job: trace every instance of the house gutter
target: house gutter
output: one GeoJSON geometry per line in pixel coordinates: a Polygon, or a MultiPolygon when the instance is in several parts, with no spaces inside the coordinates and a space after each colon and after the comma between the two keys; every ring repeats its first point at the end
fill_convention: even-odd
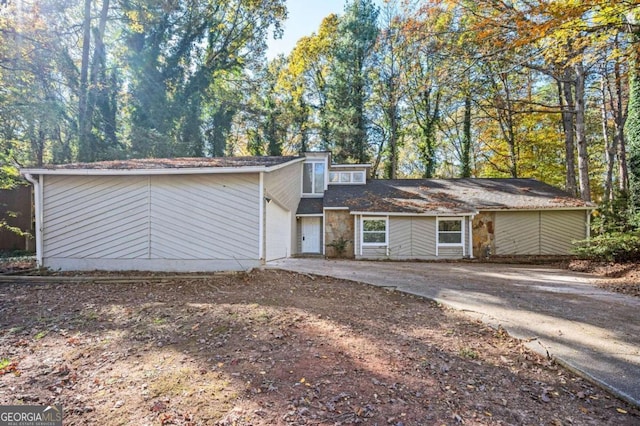
{"type": "Polygon", "coordinates": [[[37,267],[42,267],[43,261],[43,203],[42,176],[38,175],[36,179],[31,173],[24,173],[23,175],[27,181],[34,185],[35,222],[36,254],[37,267]]]}
{"type": "Polygon", "coordinates": [[[469,225],[468,234],[468,256],[471,260],[472,259],[474,258],[473,253],[473,221],[475,217],[475,215],[471,215],[473,216],[469,216],[468,225],[469,225]]]}
{"type": "Polygon", "coordinates": [[[86,168],[30,168],[22,169],[22,173],[26,174],[49,175],[86,176],[108,176],[165,175],[220,174],[251,173],[272,172],[296,163],[303,162],[305,158],[298,158],[283,163],[271,166],[246,166],[224,167],[173,167],[151,168],[112,169],[102,168],[98,169],[86,168]]]}

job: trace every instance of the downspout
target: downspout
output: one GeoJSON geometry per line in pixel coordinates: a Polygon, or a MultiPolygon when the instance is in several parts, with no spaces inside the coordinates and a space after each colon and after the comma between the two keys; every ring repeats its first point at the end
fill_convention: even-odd
{"type": "Polygon", "coordinates": [[[589,240],[591,235],[590,229],[591,223],[591,215],[592,211],[590,210],[585,210],[587,218],[586,223],[586,239],[589,240]]]}
{"type": "Polygon", "coordinates": [[[37,266],[42,268],[43,264],[43,194],[41,180],[41,175],[38,175],[37,179],[33,177],[30,173],[26,173],[24,176],[26,180],[33,184],[34,188],[35,219],[36,256],[37,266]]]}
{"type": "Polygon", "coordinates": [[[469,258],[472,259],[474,258],[473,253],[473,220],[475,216],[476,215],[471,215],[468,220],[469,224],[468,241],[469,258]]]}
{"type": "Polygon", "coordinates": [[[264,172],[260,172],[259,177],[259,248],[259,259],[261,263],[264,263],[265,258],[264,254],[265,242],[265,209],[264,186],[264,172]]]}
{"type": "Polygon", "coordinates": [[[326,227],[325,218],[325,212],[323,208],[323,212],[321,220],[321,235],[322,255],[326,257],[326,240],[325,225],[326,227]]]}
{"type": "Polygon", "coordinates": [[[438,229],[439,225],[438,220],[438,216],[436,216],[435,219],[436,223],[435,232],[435,242],[436,246],[435,255],[437,258],[439,255],[439,234],[438,229]]]}

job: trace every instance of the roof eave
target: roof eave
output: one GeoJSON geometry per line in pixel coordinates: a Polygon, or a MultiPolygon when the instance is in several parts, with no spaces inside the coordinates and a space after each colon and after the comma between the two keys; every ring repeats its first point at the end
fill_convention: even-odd
{"type": "Polygon", "coordinates": [[[595,206],[565,206],[551,207],[542,206],[538,207],[534,207],[520,208],[516,207],[494,208],[490,208],[478,207],[479,212],[490,212],[513,211],[520,211],[524,212],[529,211],[557,211],[580,210],[594,210],[598,208],[595,206]]]}
{"type": "Polygon", "coordinates": [[[452,211],[446,212],[424,212],[420,213],[416,212],[392,212],[370,211],[351,211],[350,214],[353,215],[385,216],[417,216],[432,217],[455,216],[474,216],[479,213],[477,211],[461,212],[456,212],[452,211]]]}
{"type": "Polygon", "coordinates": [[[120,169],[100,169],[80,168],[76,169],[60,168],[26,168],[20,169],[20,174],[43,175],[91,176],[121,176],[144,175],[165,175],[218,174],[249,173],[272,172],[292,164],[299,162],[303,162],[305,158],[297,158],[282,163],[270,166],[247,166],[225,167],[189,167],[181,168],[177,167],[159,168],[152,168],[146,169],[142,168],[120,169]]]}

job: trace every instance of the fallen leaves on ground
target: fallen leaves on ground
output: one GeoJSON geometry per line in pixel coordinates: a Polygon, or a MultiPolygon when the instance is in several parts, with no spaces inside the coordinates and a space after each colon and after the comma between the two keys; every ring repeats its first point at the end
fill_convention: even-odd
{"type": "Polygon", "coordinates": [[[496,330],[421,298],[352,282],[271,270],[250,273],[174,278],[128,276],[113,282],[0,283],[0,360],[19,367],[20,375],[0,374],[0,404],[62,404],[65,410],[65,425],[95,424],[216,425],[497,425],[638,425],[638,411],[548,360],[531,352],[501,329],[496,330]]]}
{"type": "Polygon", "coordinates": [[[596,285],[602,288],[614,292],[620,293],[636,297],[640,297],[640,264],[636,263],[597,262],[585,260],[575,260],[569,263],[568,268],[573,271],[589,273],[597,277],[601,278],[596,285]]]}

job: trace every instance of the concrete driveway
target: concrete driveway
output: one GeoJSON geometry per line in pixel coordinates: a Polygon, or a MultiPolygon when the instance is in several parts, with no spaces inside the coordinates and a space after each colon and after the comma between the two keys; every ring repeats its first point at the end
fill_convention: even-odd
{"type": "Polygon", "coordinates": [[[640,407],[640,299],[601,290],[594,285],[598,279],[586,275],[543,266],[533,266],[463,263],[383,262],[312,259],[284,259],[268,263],[267,267],[352,280],[395,289],[432,299],[445,305],[465,312],[470,316],[495,326],[501,326],[514,336],[525,340],[530,348],[545,355],[550,355],[560,363],[606,388],[623,399],[640,407]]]}

